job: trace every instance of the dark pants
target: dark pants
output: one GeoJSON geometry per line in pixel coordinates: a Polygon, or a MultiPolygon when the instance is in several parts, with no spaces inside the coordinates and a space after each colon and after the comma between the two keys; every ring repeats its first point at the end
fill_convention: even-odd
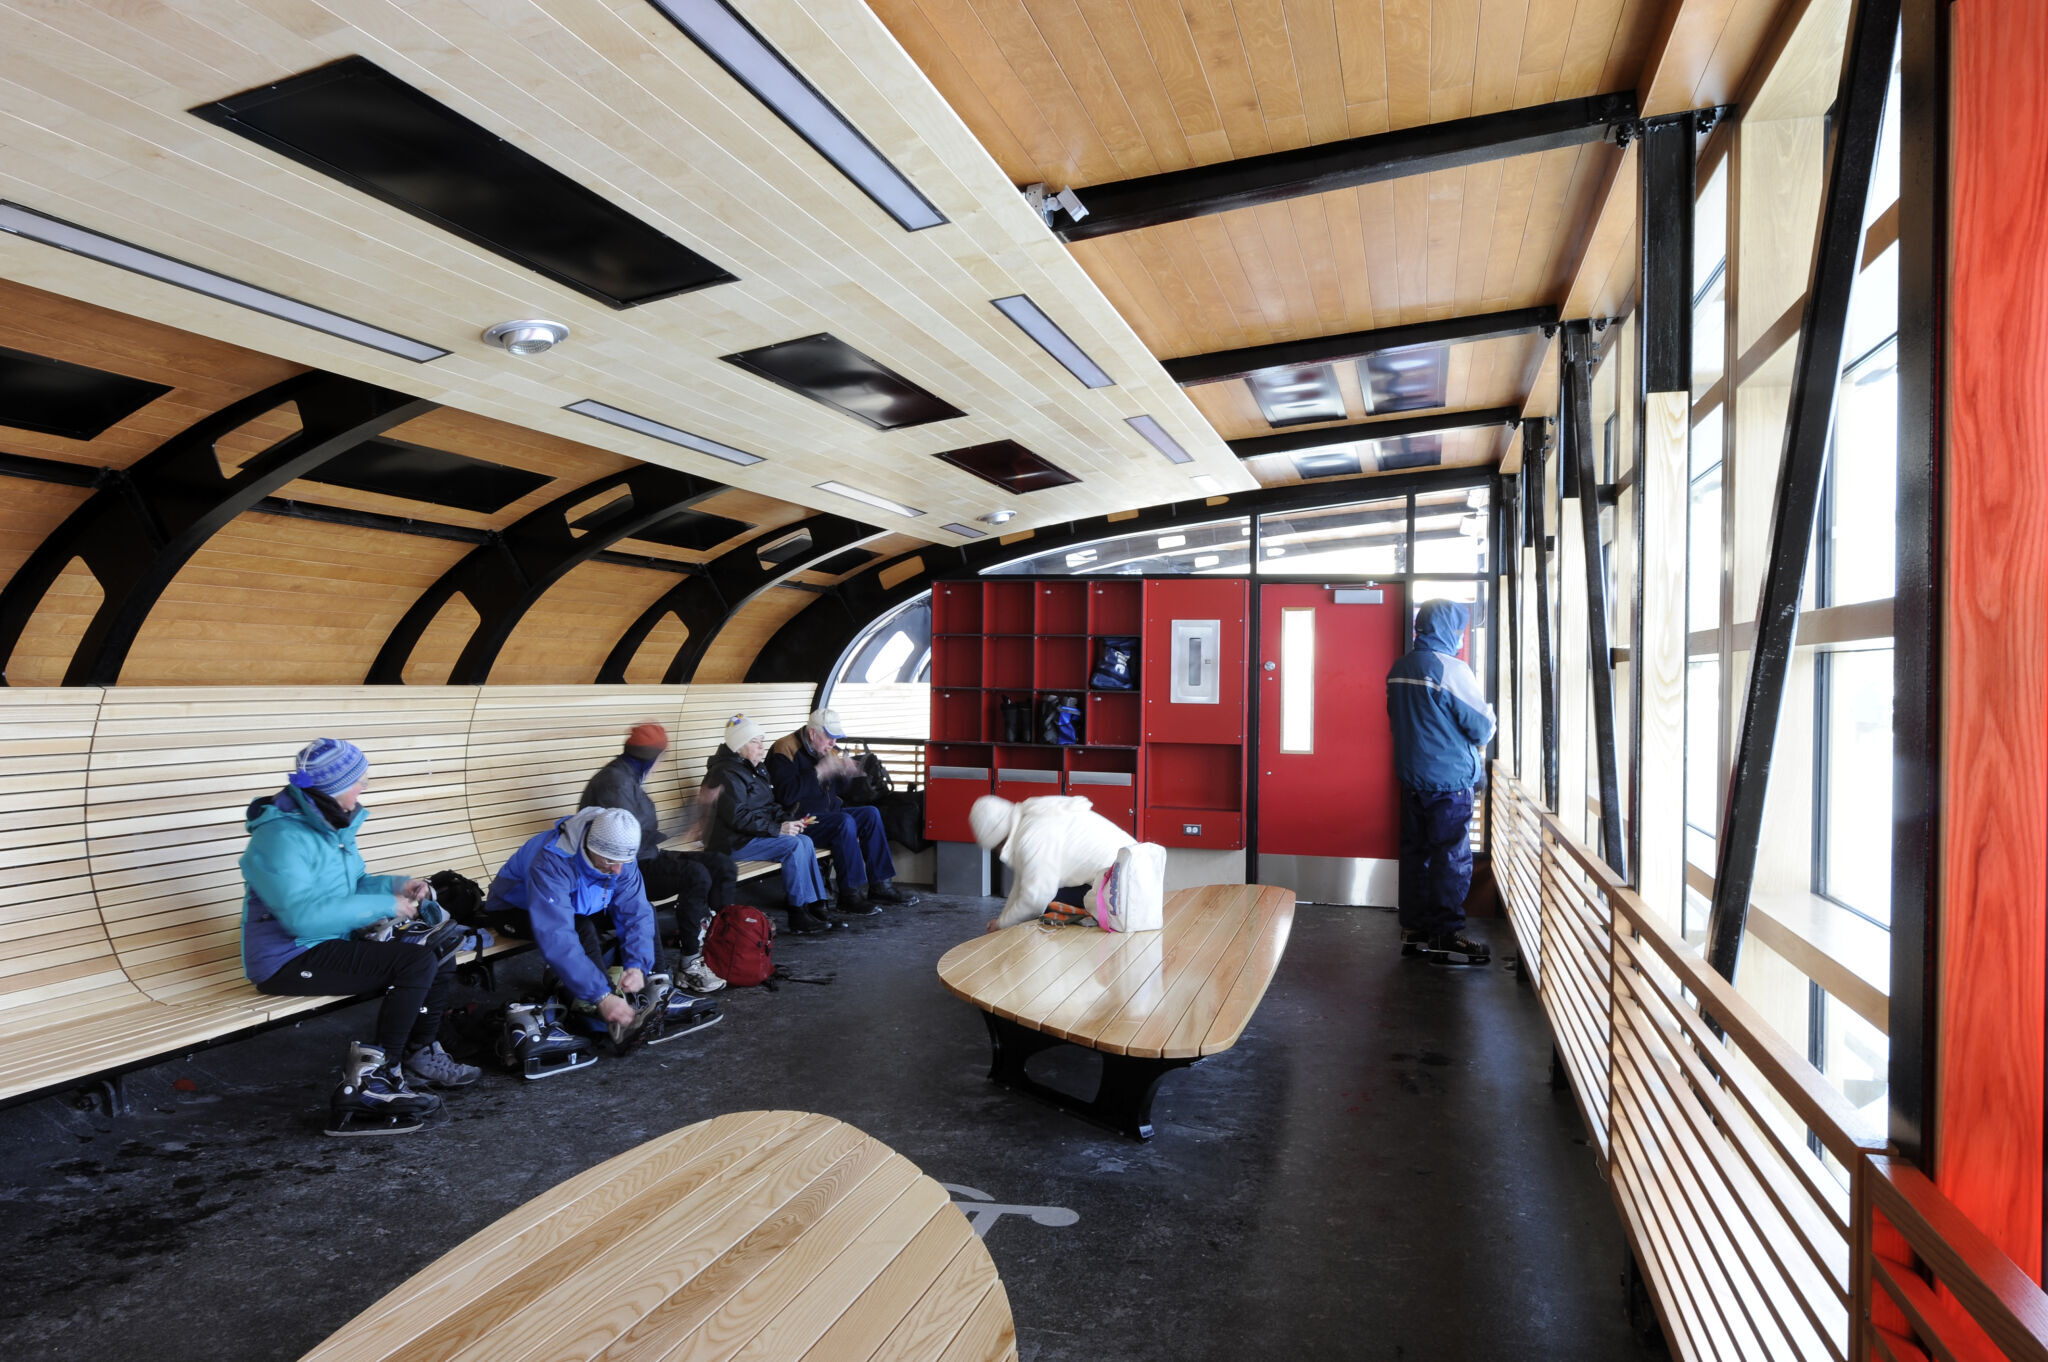
{"type": "Polygon", "coordinates": [[[1473,790],[1427,791],[1403,787],[1400,798],[1399,920],[1402,927],[1435,936],[1461,929],[1465,922],[1464,904],[1472,881],[1472,856],[1469,843],[1473,790]]]}
{"type": "Polygon", "coordinates": [[[679,944],[685,958],[698,954],[711,914],[731,904],[736,894],[736,870],[733,858],[719,853],[664,851],[639,862],[649,902],[658,902],[674,895],[679,944]]]}
{"type": "Polygon", "coordinates": [[[872,806],[856,806],[819,816],[817,823],[805,833],[814,842],[830,850],[842,890],[848,892],[863,890],[868,884],[893,880],[895,871],[880,811],[872,806]]]}
{"type": "Polygon", "coordinates": [[[421,946],[399,942],[377,942],[342,939],[322,942],[297,955],[258,987],[262,993],[288,995],[351,995],[382,991],[375,1038],[390,1063],[398,1063],[406,1052],[433,1043],[439,1032],[444,1004],[455,980],[456,960],[452,955],[443,963],[421,946]]]}

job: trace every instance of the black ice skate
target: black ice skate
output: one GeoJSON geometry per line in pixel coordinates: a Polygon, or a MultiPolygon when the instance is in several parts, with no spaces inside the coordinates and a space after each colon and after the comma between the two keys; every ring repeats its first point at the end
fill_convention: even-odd
{"type": "Polygon", "coordinates": [[[649,975],[649,989],[662,996],[662,1022],[644,1041],[650,1045],[661,1044],[714,1025],[722,1019],[722,1011],[718,1003],[708,998],[696,997],[674,986],[668,974],[649,975]]]}
{"type": "Polygon", "coordinates": [[[606,1023],[611,1052],[616,1057],[623,1056],[642,1043],[659,1038],[665,1017],[665,994],[655,986],[654,979],[667,983],[667,975],[650,976],[647,983],[638,993],[623,995],[633,1011],[628,1021],[606,1023]]]}
{"type": "Polygon", "coordinates": [[[594,1064],[597,1059],[589,1040],[571,1033],[561,1025],[553,1004],[509,1004],[505,1016],[505,1029],[499,1040],[498,1055],[507,1066],[519,1070],[528,1081],[548,1078],[594,1064]]]}
{"type": "Polygon", "coordinates": [[[1400,934],[1400,950],[1403,957],[1411,957],[1425,955],[1428,950],[1430,938],[1426,932],[1416,929],[1402,928],[1400,934]]]}
{"type": "Polygon", "coordinates": [[[1433,963],[1460,966],[1478,966],[1490,963],[1490,949],[1484,942],[1473,940],[1456,931],[1437,935],[1428,941],[1427,952],[1433,963]]]}
{"type": "Polygon", "coordinates": [[[331,1115],[324,1132],[331,1136],[397,1135],[416,1132],[443,1109],[439,1097],[409,1087],[399,1066],[389,1063],[381,1047],[352,1042],[344,1068],[343,1081],[331,1098],[331,1115]]]}

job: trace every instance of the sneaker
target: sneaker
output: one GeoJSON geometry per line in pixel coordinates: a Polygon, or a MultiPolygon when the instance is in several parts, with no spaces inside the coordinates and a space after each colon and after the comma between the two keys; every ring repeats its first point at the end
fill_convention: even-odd
{"type": "Polygon", "coordinates": [[[441,1088],[465,1087],[478,1081],[481,1075],[481,1068],[454,1060],[438,1041],[430,1045],[412,1050],[404,1057],[403,1070],[407,1076],[424,1084],[441,1088]]]}
{"type": "Polygon", "coordinates": [[[684,961],[679,972],[683,986],[693,993],[700,995],[714,993],[727,987],[726,981],[720,977],[706,964],[700,954],[684,961]]]}
{"type": "Polygon", "coordinates": [[[898,888],[889,879],[873,883],[869,887],[869,899],[896,906],[909,906],[917,904],[920,900],[917,894],[898,888]]]}
{"type": "Polygon", "coordinates": [[[1470,939],[1458,931],[1438,934],[1429,941],[1427,949],[1430,956],[1437,963],[1456,965],[1484,965],[1490,963],[1490,948],[1483,942],[1470,939]]]}

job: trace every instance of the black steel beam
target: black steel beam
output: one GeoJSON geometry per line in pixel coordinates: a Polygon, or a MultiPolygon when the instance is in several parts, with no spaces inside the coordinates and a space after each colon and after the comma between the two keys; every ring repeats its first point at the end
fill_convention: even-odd
{"type": "Polygon", "coordinates": [[[640,464],[566,493],[525,516],[455,564],[409,608],[382,646],[365,680],[370,684],[403,684],[403,671],[418,641],[444,605],[458,592],[467,599],[480,619],[450,673],[447,684],[483,685],[496,659],[518,622],[549,588],[577,566],[697,502],[727,490],[724,485],[658,465],[640,464]],[[610,494],[612,499],[572,521],[569,514],[610,494]]]}
{"type": "Polygon", "coordinates": [[[1446,431],[1489,426],[1511,427],[1521,420],[1518,408],[1501,407],[1485,409],[1438,412],[1408,416],[1388,417],[1226,441],[1233,454],[1244,459],[1360,441],[1381,440],[1446,431]]]}
{"type": "Polygon", "coordinates": [[[1606,561],[1600,531],[1590,394],[1595,357],[1589,323],[1575,320],[1563,328],[1560,369],[1561,456],[1577,466],[1586,587],[1588,665],[1593,714],[1595,767],[1601,805],[1602,854],[1611,869],[1626,881],[1628,873],[1619,785],[1613,689],[1613,667],[1608,628],[1606,561]]]}
{"type": "Polygon", "coordinates": [[[102,589],[102,601],[75,648],[62,680],[65,685],[113,685],[148,614],[176,574],[213,534],[280,488],[352,447],[437,406],[430,401],[317,370],[283,381],[200,420],[125,469],[100,472],[96,490],[35,551],[0,591],[0,658],[10,658],[25,628],[58,577],[74,559],[82,559],[102,589]],[[302,427],[228,475],[222,471],[214,442],[287,403],[296,406],[302,427]]]}
{"type": "Polygon", "coordinates": [[[1697,147],[1696,121],[1691,112],[1644,121],[1639,137],[1638,237],[1641,298],[1638,315],[1642,333],[1643,387],[1648,392],[1690,391],[1692,383],[1692,358],[1697,147]]]}
{"type": "Polygon", "coordinates": [[[1373,355],[1450,344],[1470,343],[1533,333],[1559,324],[1559,309],[1546,306],[1442,319],[1165,359],[1161,364],[1175,381],[1186,387],[1240,378],[1268,369],[1298,367],[1362,359],[1373,355]]]}
{"type": "Polygon", "coordinates": [[[749,682],[818,682],[869,623],[931,588],[935,579],[975,574],[1007,561],[1123,535],[1190,528],[1241,515],[1327,508],[1361,500],[1489,485],[1491,468],[1456,468],[1284,486],[1145,508],[1132,517],[1113,521],[1106,515],[1036,528],[1029,537],[1005,543],[995,536],[964,546],[928,545],[871,565],[826,592],[769,638],[744,678],[749,682]],[[881,578],[901,572],[916,559],[916,568],[884,587],[881,578]]]}
{"type": "Polygon", "coordinates": [[[1523,473],[1518,471],[1514,478],[1502,478],[1502,567],[1506,579],[1507,633],[1510,665],[1510,707],[1513,715],[1512,750],[1514,755],[1511,763],[1518,777],[1526,775],[1521,769],[1523,724],[1522,711],[1521,553],[1523,512],[1521,505],[1523,473]]]}
{"type": "Polygon", "coordinates": [[[1087,215],[1078,222],[1061,210],[1054,228],[1065,242],[1082,241],[1188,219],[1379,182],[1604,141],[1637,117],[1635,93],[1622,91],[1527,108],[1507,110],[1076,189],[1087,215]]]}
{"type": "Polygon", "coordinates": [[[767,530],[707,562],[702,573],[679,584],[648,606],[622,634],[598,673],[598,683],[624,683],[626,670],[653,629],[664,616],[673,612],[685,626],[687,636],[665,668],[664,684],[690,682],[706,650],[733,615],[763,591],[857,543],[882,533],[874,527],[834,515],[818,514],[796,523],[767,530]],[[809,531],[811,548],[782,563],[763,564],[759,550],[798,531],[809,531]]]}
{"type": "Polygon", "coordinates": [[[105,470],[96,465],[85,465],[38,457],[0,452],[0,476],[61,485],[92,487],[98,484],[105,470]]]}
{"type": "Polygon", "coordinates": [[[489,543],[493,534],[486,530],[384,514],[271,497],[263,500],[250,509],[254,512],[282,517],[476,545],[489,543]]]}
{"type": "Polygon", "coordinates": [[[1523,421],[1522,429],[1529,512],[1529,530],[1534,556],[1543,799],[1546,807],[1557,813],[1558,797],[1557,669],[1552,637],[1550,595],[1548,578],[1549,534],[1546,522],[1549,481],[1547,470],[1548,419],[1539,417],[1523,421]]]}
{"type": "Polygon", "coordinates": [[[1900,17],[1900,0],[1858,0],[1834,107],[1834,127],[1811,286],[1804,302],[1766,559],[1755,617],[1756,627],[1741,716],[1717,841],[1715,891],[1707,929],[1706,953],[1709,964],[1731,982],[1735,977],[1754,881],[1778,726],[1796,638],[1797,619],[1823,477],[1826,471],[1852,286],[1861,264],[1863,223],[1900,17]]]}

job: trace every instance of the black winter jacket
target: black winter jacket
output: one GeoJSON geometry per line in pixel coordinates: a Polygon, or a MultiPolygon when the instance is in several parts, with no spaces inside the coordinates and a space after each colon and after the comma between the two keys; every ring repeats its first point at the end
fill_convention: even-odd
{"type": "Polygon", "coordinates": [[[588,781],[579,800],[578,809],[595,807],[622,808],[634,814],[641,827],[641,841],[637,859],[648,860],[658,855],[662,838],[656,806],[644,787],[643,778],[632,758],[622,754],[615,757],[588,781]]]}
{"type": "Polygon", "coordinates": [[[705,828],[706,849],[723,853],[753,838],[780,836],[780,824],[794,819],[799,815],[775,801],[769,778],[763,768],[750,765],[737,754],[721,745],[707,760],[704,786],[720,788],[714,814],[705,828]]]}
{"type": "Polygon", "coordinates": [[[818,776],[819,755],[811,750],[804,730],[798,730],[775,743],[769,750],[765,763],[775,799],[807,815],[822,817],[838,811],[844,806],[840,796],[818,776]]]}

